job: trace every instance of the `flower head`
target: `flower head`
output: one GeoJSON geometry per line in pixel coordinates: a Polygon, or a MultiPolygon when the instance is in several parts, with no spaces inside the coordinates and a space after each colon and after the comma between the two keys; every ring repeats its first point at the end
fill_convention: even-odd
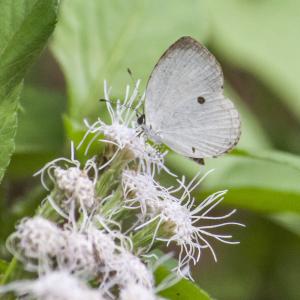
{"type": "MultiPolygon", "coordinates": [[[[232,244],[239,243],[234,241],[230,241],[231,235],[220,234],[212,232],[211,230],[229,225],[244,225],[234,222],[223,222],[215,224],[207,224],[207,221],[216,220],[222,220],[231,216],[236,211],[234,210],[225,215],[216,217],[209,215],[210,211],[214,208],[221,202],[226,191],[217,192],[210,196],[197,206],[194,206],[195,198],[190,194],[200,183],[204,177],[199,177],[199,173],[188,185],[185,185],[185,178],[178,180],[179,184],[177,188],[170,187],[166,188],[162,186],[157,182],[148,174],[143,174],[132,171],[125,171],[123,174],[123,184],[125,203],[131,207],[140,208],[144,222],[135,229],[140,229],[157,220],[157,225],[153,237],[153,242],[154,239],[166,242],[168,246],[173,241],[180,247],[178,271],[181,275],[185,276],[186,272],[182,272],[192,261],[195,265],[200,259],[203,248],[209,248],[216,261],[216,255],[210,243],[210,239],[215,239],[224,243],[232,244]],[[158,228],[162,228],[165,236],[157,236],[158,228]],[[181,191],[181,197],[175,196],[181,191]]],[[[191,277],[189,272],[187,276],[191,277]]]]}
{"type": "Polygon", "coordinates": [[[146,174],[127,169],[125,169],[122,174],[122,184],[124,195],[125,203],[127,208],[140,208],[143,216],[146,217],[147,213],[151,211],[157,211],[156,206],[160,204],[160,198],[161,194],[160,191],[160,183],[156,182],[151,174],[146,174]]]}
{"type": "Polygon", "coordinates": [[[7,242],[8,250],[25,263],[28,270],[37,270],[40,266],[44,266],[46,269],[52,265],[54,257],[60,253],[66,246],[66,241],[64,232],[53,223],[41,217],[38,216],[31,219],[23,219],[17,226],[17,230],[9,238],[7,242]]]}
{"type": "Polygon", "coordinates": [[[129,284],[136,284],[144,287],[148,289],[152,289],[154,285],[154,279],[152,273],[142,261],[136,256],[130,252],[124,249],[124,250],[114,257],[114,262],[113,260],[112,265],[115,275],[111,280],[111,284],[112,283],[116,284],[121,287],[125,287],[129,284]]]}
{"type": "Polygon", "coordinates": [[[87,160],[83,168],[80,168],[80,163],[75,157],[73,144],[71,144],[71,159],[63,158],[56,159],[48,163],[39,171],[34,175],[41,175],[41,183],[48,191],[49,189],[45,181],[46,174],[54,184],[60,195],[48,195],[47,199],[58,214],[75,224],[75,218],[76,210],[78,207],[84,216],[83,225],[87,221],[88,217],[87,211],[92,209],[96,205],[97,201],[95,187],[98,177],[98,169],[94,159],[87,160]]]}
{"type": "Polygon", "coordinates": [[[101,274],[103,278],[106,278],[113,269],[112,265],[116,255],[120,250],[124,244],[122,240],[122,234],[117,232],[108,232],[98,229],[91,224],[84,232],[66,231],[66,237],[67,245],[58,258],[58,265],[60,269],[65,269],[79,276],[86,278],[93,278],[101,274]]]}
{"type": "Polygon", "coordinates": [[[91,278],[96,275],[99,265],[97,265],[94,250],[93,245],[86,234],[76,232],[68,231],[66,235],[67,244],[64,250],[57,256],[58,264],[60,269],[65,269],[79,276],[86,278],[91,278]]]}
{"type": "Polygon", "coordinates": [[[38,300],[87,300],[85,299],[94,300],[104,300],[104,298],[99,290],[94,290],[90,288],[84,283],[80,281],[75,277],[64,271],[55,271],[57,272],[52,272],[45,275],[36,280],[29,281],[17,281],[2,287],[0,287],[0,292],[5,293],[10,291],[14,291],[18,296],[24,296],[24,295],[33,297],[38,300]]]}
{"type": "Polygon", "coordinates": [[[139,86],[140,82],[138,80],[130,97],[130,87],[126,86],[126,93],[123,103],[119,100],[116,101],[116,108],[114,109],[112,105],[113,101],[110,100],[108,87],[106,81],[104,84],[104,90],[106,106],[111,119],[111,123],[107,124],[100,119],[91,125],[85,120],[85,124],[89,128],[79,147],[89,134],[94,134],[86,149],[87,152],[92,143],[99,138],[99,141],[107,143],[113,146],[115,151],[110,160],[99,169],[106,167],[121,151],[128,160],[138,160],[138,168],[144,171],[151,171],[152,166],[153,168],[158,170],[163,169],[167,171],[167,169],[164,165],[164,157],[167,152],[161,153],[155,148],[146,142],[147,139],[141,126],[137,124],[136,117],[139,108],[142,104],[144,100],[144,95],[137,99],[139,95],[139,86]],[[135,105],[136,100],[137,100],[137,104],[135,105]]]}
{"type": "Polygon", "coordinates": [[[145,286],[134,283],[129,283],[121,289],[120,294],[120,300],[141,300],[139,299],[148,300],[155,300],[164,299],[155,295],[155,293],[153,289],[146,288],[145,286]]]}
{"type": "Polygon", "coordinates": [[[66,196],[65,205],[68,205],[70,201],[75,201],[79,204],[88,208],[91,208],[95,202],[95,186],[94,188],[95,183],[89,178],[87,173],[85,169],[81,170],[76,167],[72,167],[65,169],[58,167],[54,169],[54,175],[58,188],[65,193],[66,196]]]}

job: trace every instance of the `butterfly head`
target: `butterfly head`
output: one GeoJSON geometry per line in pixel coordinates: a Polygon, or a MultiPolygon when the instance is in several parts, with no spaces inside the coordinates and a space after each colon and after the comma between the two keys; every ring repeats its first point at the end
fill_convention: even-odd
{"type": "Polygon", "coordinates": [[[145,114],[140,114],[142,115],[138,116],[137,120],[137,124],[140,126],[145,125],[145,114]]]}
{"type": "Polygon", "coordinates": [[[162,138],[159,134],[158,132],[154,131],[151,125],[148,126],[146,123],[145,114],[141,114],[137,119],[137,123],[140,127],[148,139],[150,139],[157,144],[162,144],[162,138]]]}

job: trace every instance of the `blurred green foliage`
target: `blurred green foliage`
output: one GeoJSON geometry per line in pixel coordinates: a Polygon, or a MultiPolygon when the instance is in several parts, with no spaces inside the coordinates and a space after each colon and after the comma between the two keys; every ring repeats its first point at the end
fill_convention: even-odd
{"type": "MultiPolygon", "coordinates": [[[[15,139],[17,124],[17,113],[19,97],[22,88],[22,84],[25,74],[28,69],[38,57],[45,45],[56,24],[58,3],[56,0],[51,1],[27,0],[20,2],[13,3],[10,1],[5,0],[0,2],[0,121],[1,119],[0,130],[1,144],[0,149],[1,153],[0,164],[0,182],[9,163],[12,154],[15,148],[15,139]]],[[[1,201],[0,203],[1,231],[0,241],[2,241],[0,251],[4,249],[3,243],[13,225],[17,219],[13,217],[15,212],[11,205],[12,201],[10,195],[9,186],[12,179],[9,175],[1,187],[1,201]]],[[[21,144],[29,143],[32,132],[28,123],[33,122],[32,115],[28,119],[21,122],[21,144]]],[[[22,209],[20,216],[32,213],[35,208],[31,206],[30,210],[26,209],[22,209]]],[[[35,128],[41,124],[37,122],[30,127],[35,128]]],[[[22,172],[19,172],[17,178],[23,178],[22,172]]],[[[30,112],[34,112],[35,107],[30,106],[30,112]]],[[[11,191],[16,190],[16,186],[11,185],[11,191]]],[[[21,148],[22,154],[26,147],[21,148]]],[[[55,141],[48,141],[51,145],[55,141]]],[[[28,207],[28,202],[23,207],[28,207]]],[[[32,151],[32,143],[29,150],[32,151]]],[[[45,118],[41,116],[39,120],[45,118]]],[[[60,119],[60,115],[56,118],[60,119]]],[[[23,160],[20,165],[23,165],[23,160]]]]}
{"type": "Polygon", "coordinates": [[[0,118],[1,122],[0,129],[1,144],[0,149],[1,153],[0,164],[0,181],[2,178],[5,170],[9,162],[11,154],[14,150],[14,138],[16,133],[18,100],[21,88],[21,83],[28,68],[33,62],[42,50],[51,32],[53,31],[56,20],[56,13],[57,1],[48,1],[47,3],[43,1],[24,1],[11,5],[10,1],[4,0],[0,2],[0,86],[0,118]],[[45,18],[40,18],[41,12],[45,18]]]}
{"type": "Polygon", "coordinates": [[[299,12],[300,6],[299,1],[295,0],[279,1],[281,0],[258,0],[254,1],[248,0],[232,0],[222,1],[215,0],[205,2],[208,4],[213,26],[212,33],[212,46],[222,52],[223,59],[229,60],[232,65],[246,70],[267,85],[289,109],[292,114],[300,118],[300,103],[299,99],[300,89],[299,80],[300,70],[299,49],[299,32],[300,16],[299,12]]]}
{"type": "Polygon", "coordinates": [[[62,4],[60,21],[56,29],[52,46],[53,53],[58,60],[66,77],[69,103],[68,110],[70,116],[81,119],[94,112],[95,104],[95,99],[102,95],[103,87],[103,80],[107,79],[114,87],[112,93],[116,96],[121,96],[130,78],[126,71],[128,67],[132,68],[134,77],[143,79],[144,87],[148,76],[161,53],[165,49],[180,36],[189,34],[203,40],[207,34],[208,28],[201,1],[189,0],[183,2],[178,0],[174,6],[174,1],[170,0],[161,1],[135,0],[128,1],[116,0],[93,1],[67,0],[62,4]]]}
{"type": "MultiPolygon", "coordinates": [[[[276,0],[189,0],[185,1],[173,0],[112,0],[63,0],[61,6],[59,19],[50,47],[54,60],[49,52],[41,57],[27,76],[19,110],[19,124],[14,155],[1,187],[1,240],[5,239],[17,218],[32,213],[41,193],[30,175],[47,161],[58,155],[67,155],[70,138],[78,142],[83,132],[83,118],[105,117],[103,107],[97,100],[102,97],[103,79],[108,79],[115,97],[122,97],[127,83],[132,80],[125,70],[129,67],[135,79],[141,78],[144,86],[154,65],[163,51],[181,35],[191,35],[206,45],[216,56],[224,68],[227,95],[233,100],[241,112],[242,124],[242,136],[237,150],[223,157],[206,161],[205,169],[215,168],[215,172],[205,180],[198,195],[200,200],[210,193],[220,189],[230,189],[224,201],[225,206],[241,208],[237,218],[248,226],[244,230],[239,229],[234,234],[242,244],[238,246],[216,246],[220,263],[214,264],[209,256],[205,256],[199,268],[194,273],[200,286],[216,299],[300,299],[298,282],[300,270],[300,140],[298,136],[300,128],[300,60],[298,56],[300,48],[300,2],[295,0],[280,1],[276,0]]],[[[12,36],[19,23],[7,22],[13,28],[0,26],[0,121],[1,152],[0,171],[4,169],[13,150],[16,120],[18,86],[26,70],[41,49],[47,35],[53,28],[53,15],[46,13],[46,6],[56,1],[30,1],[36,5],[45,6],[45,14],[48,18],[35,18],[36,23],[26,22],[25,6],[19,5],[12,13],[9,1],[1,1],[0,23],[9,16],[23,20],[19,34],[24,45],[18,46],[12,36]],[[32,41],[23,37],[30,36],[29,32],[34,33],[32,41]],[[18,61],[11,69],[11,61],[18,61]]],[[[174,154],[170,154],[167,161],[169,167],[179,173],[191,177],[200,169],[198,164],[174,154]]]]}

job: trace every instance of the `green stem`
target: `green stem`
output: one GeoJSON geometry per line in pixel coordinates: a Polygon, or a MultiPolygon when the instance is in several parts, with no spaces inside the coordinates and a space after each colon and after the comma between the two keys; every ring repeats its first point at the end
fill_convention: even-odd
{"type": "MultiPolygon", "coordinates": [[[[141,249],[149,247],[150,243],[153,242],[153,244],[151,248],[152,249],[159,245],[161,243],[157,241],[156,241],[154,236],[153,235],[153,234],[157,228],[158,222],[160,221],[156,220],[155,220],[140,230],[135,233],[132,237],[132,241],[134,246],[134,251],[136,252],[140,249],[141,249]]],[[[162,236],[162,235],[161,225],[156,234],[158,236],[162,236]]]]}
{"type": "Polygon", "coordinates": [[[96,191],[98,196],[102,198],[104,198],[111,193],[113,189],[116,189],[119,183],[121,173],[124,168],[128,163],[128,159],[126,157],[126,153],[120,152],[111,164],[110,167],[101,174],[96,186],[96,191]]]}
{"type": "Polygon", "coordinates": [[[13,274],[16,270],[18,263],[17,259],[15,258],[17,257],[13,257],[6,270],[4,275],[1,280],[0,283],[2,285],[6,284],[12,276],[13,274]]]}

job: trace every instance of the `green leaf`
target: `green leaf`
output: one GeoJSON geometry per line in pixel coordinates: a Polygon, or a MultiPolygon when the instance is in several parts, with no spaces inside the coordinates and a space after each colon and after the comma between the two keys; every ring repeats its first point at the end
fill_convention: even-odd
{"type": "Polygon", "coordinates": [[[67,0],[62,3],[60,19],[54,35],[53,46],[53,52],[61,65],[67,81],[70,103],[69,108],[70,117],[75,118],[78,122],[84,117],[97,113],[96,109],[98,100],[103,94],[103,81],[106,77],[113,86],[112,95],[124,97],[126,83],[132,83],[126,69],[130,68],[135,79],[141,78],[144,84],[157,60],[164,50],[173,42],[182,35],[192,35],[203,42],[205,41],[207,32],[207,16],[203,5],[204,1],[196,0],[179,1],[169,0],[162,1],[154,0],[135,0],[129,1],[91,0],[87,1],[77,0],[67,0]]]}
{"type": "MultiPolygon", "coordinates": [[[[17,103],[21,88],[21,84],[14,89],[12,89],[11,93],[2,98],[0,105],[0,138],[1,142],[0,147],[0,183],[2,179],[9,162],[11,155],[14,150],[14,139],[16,131],[17,117],[17,112],[16,114],[17,107],[17,103]]],[[[0,94],[1,92],[1,86],[0,88],[0,94]]]]}
{"type": "Polygon", "coordinates": [[[21,104],[21,108],[18,115],[18,129],[15,142],[16,144],[16,149],[7,172],[8,177],[18,179],[30,176],[46,162],[53,159],[62,152],[64,144],[64,130],[62,118],[65,108],[65,103],[64,98],[60,93],[47,90],[48,89],[29,86],[25,85],[20,100],[21,104]]]}
{"type": "MultiPolygon", "coordinates": [[[[206,160],[205,167],[203,167],[203,172],[212,169],[216,170],[206,178],[201,186],[201,200],[205,196],[216,191],[229,189],[224,202],[233,206],[254,210],[260,212],[291,212],[300,213],[300,187],[299,183],[300,173],[300,159],[298,156],[276,151],[263,151],[261,150],[257,152],[241,150],[236,150],[230,154],[214,159],[206,160]]],[[[201,168],[198,164],[188,159],[172,153],[168,155],[167,163],[171,169],[179,174],[185,174],[191,179],[201,168]]]]}
{"type": "Polygon", "coordinates": [[[18,98],[21,86],[20,85],[27,69],[30,67],[43,48],[49,36],[53,30],[56,20],[57,0],[44,1],[42,0],[30,0],[18,1],[2,0],[0,3],[0,122],[1,153],[0,166],[0,180],[2,179],[5,170],[9,162],[11,154],[14,150],[14,139],[16,132],[16,112],[18,104],[18,98]]]}
{"type": "MultiPolygon", "coordinates": [[[[211,299],[208,294],[195,284],[190,281],[185,279],[181,279],[178,283],[160,292],[161,297],[166,297],[167,299],[176,300],[209,300],[211,299]]],[[[162,282],[164,278],[171,274],[169,270],[165,267],[160,267],[156,270],[155,275],[157,284],[161,283],[162,282]]]]}
{"type": "Polygon", "coordinates": [[[6,271],[9,265],[9,263],[1,259],[0,260],[0,282],[2,281],[4,276],[5,276],[6,271]]]}
{"type": "Polygon", "coordinates": [[[276,164],[282,164],[296,170],[300,171],[300,157],[292,154],[274,150],[260,150],[255,152],[252,150],[239,149],[235,149],[231,154],[231,155],[252,158],[258,160],[272,162],[276,164]]]}
{"type": "Polygon", "coordinates": [[[206,2],[210,8],[208,12],[211,16],[212,23],[214,29],[212,42],[218,53],[231,63],[250,72],[271,88],[290,108],[291,112],[300,117],[300,87],[299,83],[300,71],[300,65],[299,54],[300,42],[299,38],[300,32],[300,20],[299,16],[300,6],[300,2],[296,0],[277,1],[273,0],[267,1],[256,1],[246,0],[242,1],[230,0],[226,1],[210,0],[206,2]]]}
{"type": "Polygon", "coordinates": [[[5,273],[6,270],[9,264],[9,263],[1,259],[0,260],[0,274],[1,274],[0,276],[5,273]]]}
{"type": "Polygon", "coordinates": [[[269,217],[273,220],[273,221],[283,227],[292,232],[300,237],[300,215],[295,213],[288,212],[286,213],[281,213],[275,214],[269,217]]]}
{"type": "Polygon", "coordinates": [[[19,113],[18,121],[19,127],[16,137],[16,154],[27,153],[45,153],[52,152],[56,153],[62,150],[64,141],[63,130],[64,132],[62,118],[65,108],[64,98],[61,94],[42,88],[30,86],[25,86],[21,96],[20,101],[22,107],[19,113]]]}

